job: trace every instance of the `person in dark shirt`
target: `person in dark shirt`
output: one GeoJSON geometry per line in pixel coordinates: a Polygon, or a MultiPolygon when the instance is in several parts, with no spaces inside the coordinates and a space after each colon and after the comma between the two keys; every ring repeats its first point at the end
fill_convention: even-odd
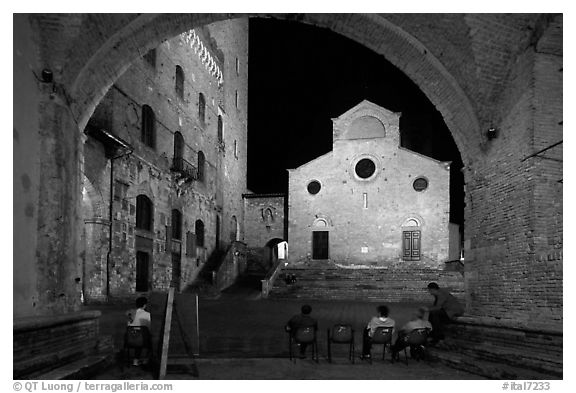
{"type": "Polygon", "coordinates": [[[432,326],[431,338],[432,338],[431,344],[433,345],[444,339],[444,324],[450,322],[454,317],[462,315],[464,312],[464,308],[454,296],[449,293],[449,291],[439,287],[437,283],[432,282],[427,285],[429,293],[435,298],[433,305],[429,310],[429,315],[428,319],[432,326]]]}
{"type": "MultiPolygon", "coordinates": [[[[315,332],[317,331],[318,325],[316,320],[310,316],[312,310],[311,306],[307,305],[303,305],[301,308],[301,313],[294,316],[287,322],[285,329],[291,334],[292,338],[296,332],[298,328],[309,327],[313,327],[315,332]]],[[[308,343],[299,343],[300,358],[305,358],[305,353],[308,343]]]]}

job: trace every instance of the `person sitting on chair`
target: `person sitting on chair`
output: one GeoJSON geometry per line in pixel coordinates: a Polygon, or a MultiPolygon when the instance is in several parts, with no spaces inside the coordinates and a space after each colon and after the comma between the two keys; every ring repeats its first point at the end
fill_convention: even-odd
{"type": "MultiPolygon", "coordinates": [[[[289,320],[285,327],[285,330],[290,333],[292,338],[296,332],[298,328],[313,327],[315,331],[317,331],[318,325],[316,320],[310,316],[312,310],[311,306],[307,305],[303,305],[301,308],[301,313],[294,316],[289,320]]],[[[304,358],[306,357],[305,353],[308,343],[298,343],[299,347],[300,354],[300,358],[304,358]]]]}
{"type": "MultiPolygon", "coordinates": [[[[398,353],[402,350],[407,346],[407,338],[410,332],[417,329],[428,329],[432,332],[432,327],[431,323],[427,319],[427,315],[428,309],[425,307],[419,307],[413,315],[413,319],[406,323],[403,327],[399,329],[398,333],[398,337],[395,343],[392,347],[392,359],[398,359],[398,353]]],[[[414,357],[413,352],[410,356],[414,357]]]]}
{"type": "Polygon", "coordinates": [[[388,317],[389,311],[388,307],[384,305],[377,306],[378,315],[372,318],[369,322],[363,333],[362,359],[370,359],[371,355],[372,338],[375,332],[378,327],[395,327],[395,321],[391,318],[388,317]]]}
{"type": "Polygon", "coordinates": [[[444,324],[450,322],[454,317],[462,315],[464,312],[464,308],[454,296],[450,294],[448,290],[439,287],[437,283],[433,282],[427,285],[429,293],[435,298],[433,305],[429,310],[429,316],[428,318],[433,328],[431,336],[432,338],[431,345],[436,345],[439,341],[444,339],[444,324]]]}
{"type": "Polygon", "coordinates": [[[145,365],[148,361],[149,352],[151,347],[150,338],[151,316],[147,309],[147,305],[148,303],[146,297],[139,297],[136,301],[137,309],[128,311],[127,313],[128,319],[128,326],[134,326],[132,327],[140,326],[146,328],[142,331],[146,352],[146,357],[142,357],[142,348],[139,347],[135,348],[135,357],[133,361],[133,365],[137,366],[141,364],[145,365]]]}

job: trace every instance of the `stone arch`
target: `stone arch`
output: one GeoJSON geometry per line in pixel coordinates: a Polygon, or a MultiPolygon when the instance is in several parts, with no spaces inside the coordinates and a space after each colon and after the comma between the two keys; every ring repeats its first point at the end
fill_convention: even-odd
{"type": "Polygon", "coordinates": [[[317,214],[314,219],[312,223],[312,228],[325,228],[327,229],[333,226],[332,220],[326,215],[322,214],[317,214]]]}
{"type": "Polygon", "coordinates": [[[385,16],[372,14],[350,14],[344,18],[337,14],[210,14],[146,14],[137,16],[125,23],[110,35],[76,71],[70,82],[70,93],[73,102],[72,109],[82,130],[96,106],[113,83],[130,65],[135,58],[140,57],[166,39],[196,27],[227,19],[250,16],[263,16],[281,19],[296,19],[300,22],[326,28],[351,39],[382,55],[414,81],[441,113],[458,147],[465,165],[469,165],[477,154],[482,141],[479,121],[470,99],[444,65],[426,47],[422,42],[385,16]]]}
{"type": "Polygon", "coordinates": [[[424,219],[419,215],[415,213],[410,213],[410,214],[403,217],[400,223],[401,228],[410,227],[418,227],[422,228],[425,224],[424,219]]]}

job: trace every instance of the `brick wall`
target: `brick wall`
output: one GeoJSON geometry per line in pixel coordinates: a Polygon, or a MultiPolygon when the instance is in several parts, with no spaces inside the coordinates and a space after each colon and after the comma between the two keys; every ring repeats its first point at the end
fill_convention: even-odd
{"type": "Polygon", "coordinates": [[[476,165],[467,186],[466,248],[466,284],[469,312],[484,318],[520,326],[562,329],[562,205],[561,162],[553,160],[561,157],[561,147],[549,150],[545,155],[554,159],[528,158],[531,154],[562,139],[562,106],[561,71],[562,57],[555,53],[539,53],[531,46],[519,58],[511,75],[511,83],[503,99],[510,100],[501,107],[511,109],[501,115],[503,120],[499,125],[499,138],[486,143],[487,157],[476,165]]]}
{"type": "Polygon", "coordinates": [[[41,373],[58,367],[73,360],[80,359],[96,352],[98,347],[100,311],[87,311],[55,317],[35,317],[31,319],[21,319],[14,324],[13,335],[13,359],[14,367],[13,371],[15,379],[29,378],[36,379],[41,373]]]}
{"type": "Polygon", "coordinates": [[[245,242],[250,247],[264,247],[271,241],[275,239],[280,239],[285,240],[287,235],[286,230],[286,218],[285,203],[286,197],[281,194],[246,194],[243,196],[244,200],[245,219],[244,223],[245,229],[245,242]]]}

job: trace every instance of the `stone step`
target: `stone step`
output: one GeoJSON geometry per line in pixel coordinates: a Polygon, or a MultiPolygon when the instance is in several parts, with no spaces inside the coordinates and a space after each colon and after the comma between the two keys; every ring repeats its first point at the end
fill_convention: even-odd
{"type": "Polygon", "coordinates": [[[440,350],[435,348],[430,348],[429,353],[430,357],[454,368],[492,379],[511,379],[544,380],[562,378],[562,371],[558,372],[554,370],[547,370],[548,372],[541,370],[536,370],[523,364],[509,362],[509,359],[499,357],[489,358],[482,357],[473,351],[440,350]]]}
{"type": "Polygon", "coordinates": [[[83,379],[90,379],[91,377],[100,373],[113,364],[115,360],[115,355],[112,351],[108,353],[92,355],[85,357],[52,370],[48,372],[35,375],[29,379],[50,380],[68,380],[72,379],[76,380],[83,379]]]}

